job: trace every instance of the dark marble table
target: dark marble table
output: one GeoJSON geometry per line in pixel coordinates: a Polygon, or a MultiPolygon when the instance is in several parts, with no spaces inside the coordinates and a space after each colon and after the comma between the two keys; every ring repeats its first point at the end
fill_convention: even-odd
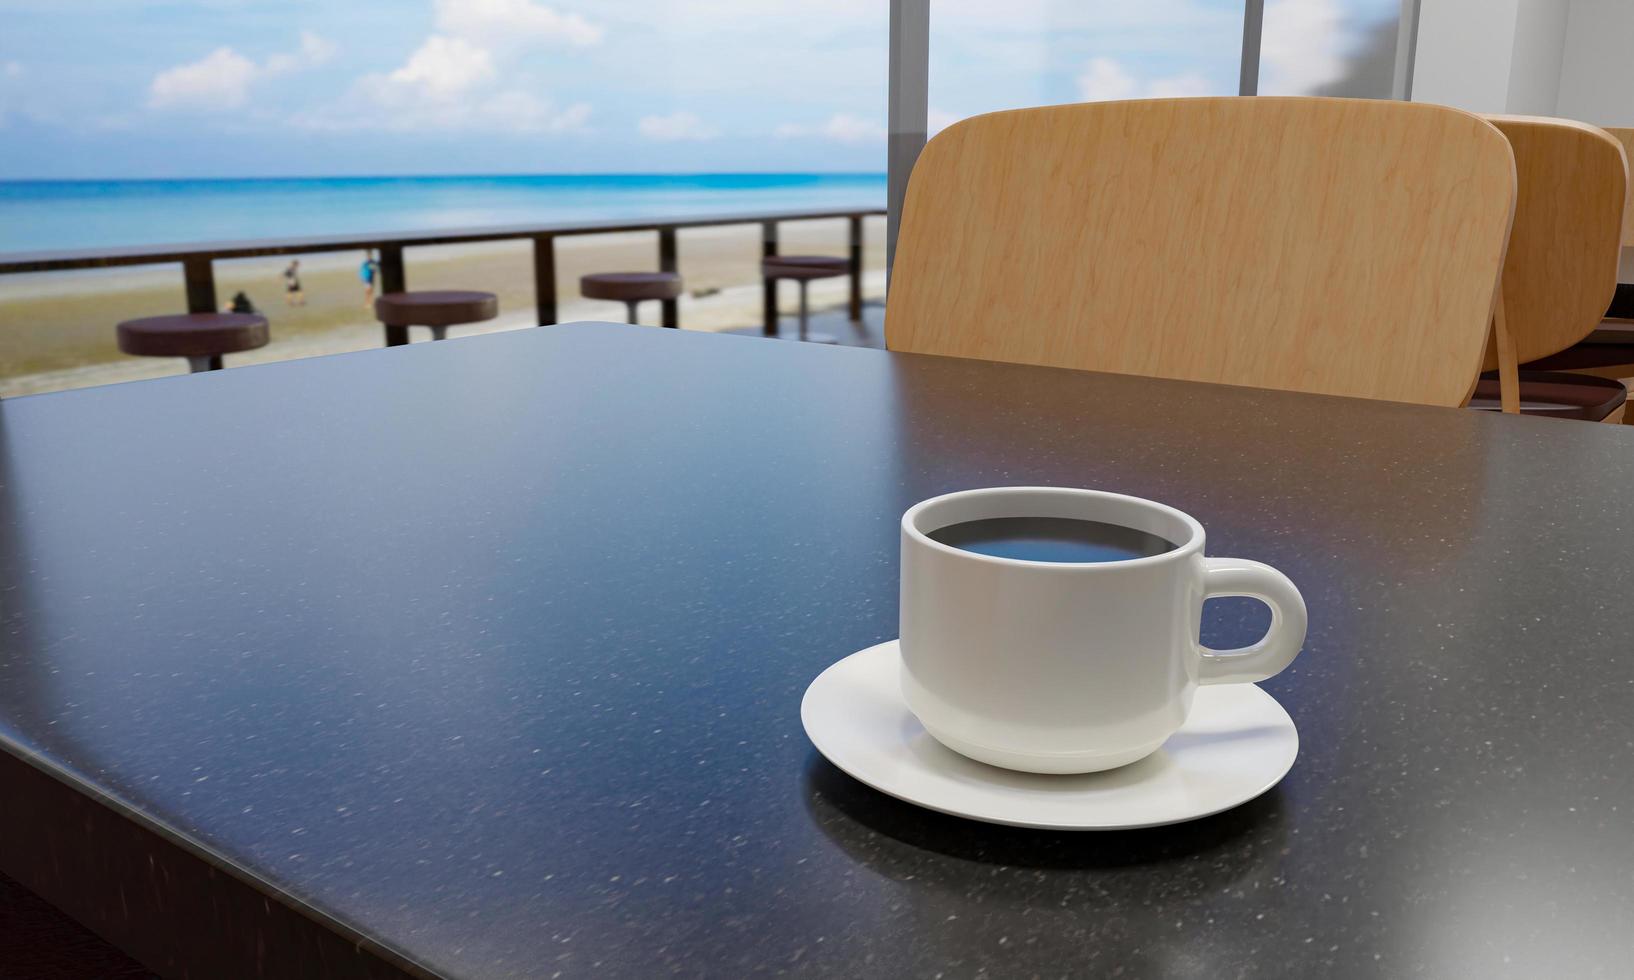
{"type": "MultiPolygon", "coordinates": [[[[8,401],[0,417],[0,868],[162,972],[200,976],[1058,976],[1629,976],[1634,948],[1634,429],[584,323],[8,401]],[[851,782],[815,754],[798,723],[800,694],[824,665],[896,632],[897,515],[915,500],[958,487],[1032,483],[1082,485],[1158,497],[1201,518],[1213,552],[1273,562],[1301,584],[1312,615],[1306,654],[1267,685],[1301,727],[1301,757],[1281,786],[1249,805],[1191,826],[1098,836],[994,828],[920,811],[851,782]]],[[[1261,629],[1261,609],[1237,600],[1210,604],[1204,638],[1228,646],[1261,629]]]]}

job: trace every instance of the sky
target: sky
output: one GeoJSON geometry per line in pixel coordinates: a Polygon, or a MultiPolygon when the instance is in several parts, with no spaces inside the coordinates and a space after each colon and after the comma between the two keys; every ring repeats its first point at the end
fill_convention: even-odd
{"type": "MultiPolygon", "coordinates": [[[[0,179],[499,173],[884,171],[888,0],[266,0],[0,0],[0,179]]],[[[980,111],[1088,99],[1235,93],[1242,28],[1242,0],[933,0],[930,128],[980,111]]],[[[1294,95],[1333,86],[1394,21],[1399,0],[1267,0],[1261,91],[1294,95]]]]}

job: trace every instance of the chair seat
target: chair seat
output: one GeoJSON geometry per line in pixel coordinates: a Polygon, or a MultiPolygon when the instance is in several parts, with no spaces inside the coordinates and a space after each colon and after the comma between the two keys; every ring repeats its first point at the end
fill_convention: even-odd
{"type": "MultiPolygon", "coordinates": [[[[1620,382],[1596,377],[1543,371],[1523,370],[1520,374],[1520,414],[1541,417],[1603,421],[1627,402],[1627,390],[1620,382]]],[[[1470,404],[1471,408],[1487,411],[1500,411],[1500,384],[1495,372],[1489,372],[1480,378],[1470,404]]]]}
{"type": "Polygon", "coordinates": [[[375,299],[375,315],[381,323],[392,326],[447,326],[478,322],[493,319],[498,316],[498,304],[496,295],[487,292],[450,290],[433,290],[386,293],[375,299]]]}
{"type": "Polygon", "coordinates": [[[679,298],[683,291],[683,279],[677,272],[611,272],[585,275],[581,277],[581,295],[586,298],[625,302],[638,302],[648,300],[669,300],[679,298]]]}
{"type": "Polygon", "coordinates": [[[259,348],[269,343],[268,321],[262,315],[237,313],[194,313],[158,316],[120,322],[117,327],[118,347],[126,354],[165,357],[207,357],[259,348]]]}
{"type": "Polygon", "coordinates": [[[1583,341],[1565,350],[1526,364],[1523,368],[1544,371],[1568,371],[1607,368],[1634,364],[1634,322],[1623,320],[1606,320],[1583,341]]]}
{"type": "Polygon", "coordinates": [[[850,268],[849,260],[843,257],[824,256],[779,255],[764,258],[762,262],[762,274],[769,279],[787,279],[809,281],[835,277],[849,274],[850,268]]]}

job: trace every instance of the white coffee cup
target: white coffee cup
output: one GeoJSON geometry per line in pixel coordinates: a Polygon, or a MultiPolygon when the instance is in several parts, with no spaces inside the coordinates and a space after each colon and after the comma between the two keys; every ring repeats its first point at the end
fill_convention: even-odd
{"type": "Polygon", "coordinates": [[[1295,658],[1306,636],[1306,608],[1290,579],[1267,565],[1239,559],[1203,557],[1205,533],[1198,521],[1172,507],[1132,496],[1082,489],[1019,487],[963,491],[932,498],[910,508],[902,517],[900,636],[902,688],[907,704],[933,738],[955,751],[994,766],[1039,773],[1085,773],[1132,764],[1157,749],[1185,722],[1198,684],[1247,683],[1275,676],[1295,658]],[[988,556],[938,542],[927,535],[959,523],[1003,517],[1071,518],[1112,524],[1155,534],[1176,546],[1163,554],[1099,563],[1044,562],[988,556]],[[1223,596],[1251,596],[1269,605],[1273,619],[1265,638],[1245,649],[1218,651],[1201,646],[1199,632],[1203,600],[1223,596]]]}

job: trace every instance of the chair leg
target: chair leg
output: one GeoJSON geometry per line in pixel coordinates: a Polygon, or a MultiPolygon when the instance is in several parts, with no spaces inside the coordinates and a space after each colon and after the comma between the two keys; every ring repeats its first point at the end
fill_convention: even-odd
{"type": "Polygon", "coordinates": [[[638,301],[632,301],[625,301],[627,309],[627,322],[633,325],[638,323],[638,301]]]}
{"type": "Polygon", "coordinates": [[[390,347],[405,345],[409,344],[408,327],[403,325],[383,324],[385,336],[385,346],[390,347]]]}
{"type": "Polygon", "coordinates": [[[1500,287],[1500,292],[1495,306],[1492,324],[1492,336],[1496,347],[1500,387],[1500,405],[1502,413],[1519,414],[1520,408],[1517,353],[1514,347],[1512,336],[1507,327],[1506,310],[1500,287]]]}
{"type": "Polygon", "coordinates": [[[430,326],[431,333],[434,341],[440,341],[446,339],[447,325],[437,325],[435,326],[430,326]]]}
{"type": "Polygon", "coordinates": [[[222,355],[218,354],[209,355],[191,356],[187,358],[190,373],[198,373],[222,369],[222,355]]]}

